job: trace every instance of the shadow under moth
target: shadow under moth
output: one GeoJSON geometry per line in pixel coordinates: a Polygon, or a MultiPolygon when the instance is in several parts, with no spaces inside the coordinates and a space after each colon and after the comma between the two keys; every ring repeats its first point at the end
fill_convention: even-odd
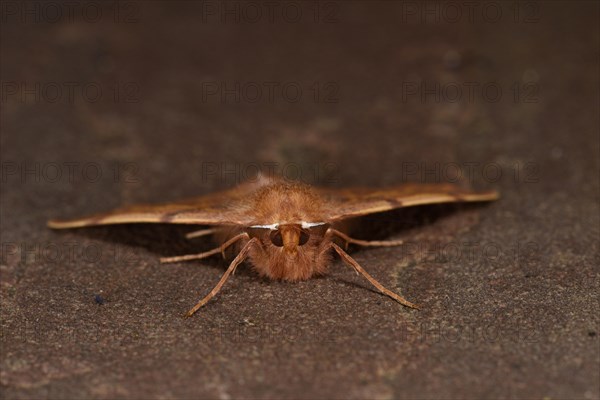
{"type": "Polygon", "coordinates": [[[260,177],[254,181],[242,184],[232,189],[188,200],[159,205],[138,205],[121,208],[110,212],[72,220],[50,220],[48,226],[55,229],[74,228],[100,225],[134,223],[159,223],[202,225],[211,227],[190,233],[185,237],[190,238],[209,235],[222,238],[217,248],[203,253],[161,258],[161,263],[169,263],[201,259],[222,253],[229,247],[236,248],[237,254],[215,287],[191,309],[185,315],[191,316],[217,294],[239,264],[247,259],[259,274],[275,280],[300,281],[325,273],[333,254],[337,253],[342,260],[365,278],[382,293],[408,307],[415,308],[419,307],[386,288],[363,269],[338,243],[362,246],[395,246],[403,244],[401,240],[371,241],[355,239],[344,233],[340,226],[341,222],[350,218],[411,206],[441,203],[490,201],[499,198],[496,191],[476,192],[451,184],[408,184],[378,189],[357,188],[353,189],[338,189],[318,188],[277,178],[260,177]]]}

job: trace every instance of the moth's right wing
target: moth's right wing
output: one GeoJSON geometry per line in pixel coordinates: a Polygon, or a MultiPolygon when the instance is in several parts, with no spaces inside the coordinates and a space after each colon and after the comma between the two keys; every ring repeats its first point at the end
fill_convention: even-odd
{"type": "Polygon", "coordinates": [[[207,195],[183,201],[153,205],[137,205],[124,207],[108,212],[70,220],[49,220],[48,227],[56,229],[61,229],[113,224],[140,223],[194,224],[201,225],[247,225],[251,223],[251,217],[248,212],[246,198],[252,194],[260,184],[255,183],[242,185],[226,191],[207,195]]]}
{"type": "Polygon", "coordinates": [[[430,184],[421,184],[407,183],[398,186],[376,189],[365,188],[345,189],[337,189],[319,188],[318,192],[326,200],[329,205],[326,217],[327,221],[338,221],[347,218],[356,217],[406,207],[421,205],[458,202],[469,202],[492,201],[499,198],[498,191],[488,191],[478,192],[448,183],[430,184]]]}

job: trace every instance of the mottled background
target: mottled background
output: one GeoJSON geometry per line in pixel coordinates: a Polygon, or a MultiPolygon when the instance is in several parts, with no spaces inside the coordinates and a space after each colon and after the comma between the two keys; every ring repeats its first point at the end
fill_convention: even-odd
{"type": "Polygon", "coordinates": [[[78,2],[1,2],[1,131],[2,183],[1,222],[1,398],[586,398],[599,398],[599,67],[599,5],[594,2],[487,2],[483,3],[353,2],[78,2]],[[227,264],[217,258],[188,264],[160,265],[157,257],[206,250],[212,245],[201,238],[189,244],[182,236],[191,228],[164,226],[126,226],[55,232],[44,227],[49,218],[78,216],[136,202],[166,201],[228,188],[258,167],[326,186],[381,186],[408,181],[441,181],[451,179],[480,188],[498,188],[501,201],[479,206],[425,206],[365,218],[357,237],[400,237],[408,243],[400,248],[351,249],[355,258],[384,284],[424,307],[421,311],[409,310],[374,292],[368,284],[336,259],[328,276],[296,284],[265,281],[243,266],[215,300],[190,320],[179,318],[217,282],[227,264]]]}

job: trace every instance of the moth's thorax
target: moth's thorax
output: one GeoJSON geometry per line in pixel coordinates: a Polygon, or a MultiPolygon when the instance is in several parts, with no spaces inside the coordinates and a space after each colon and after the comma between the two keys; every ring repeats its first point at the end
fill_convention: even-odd
{"type": "Polygon", "coordinates": [[[257,190],[252,200],[252,210],[257,224],[267,225],[272,224],[286,224],[301,223],[302,221],[311,222],[317,222],[323,220],[322,207],[322,199],[308,186],[297,182],[276,181],[257,190]]]}

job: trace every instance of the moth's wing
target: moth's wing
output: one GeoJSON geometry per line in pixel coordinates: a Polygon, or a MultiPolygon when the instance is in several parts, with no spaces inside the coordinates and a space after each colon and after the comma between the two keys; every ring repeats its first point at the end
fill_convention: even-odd
{"type": "Polygon", "coordinates": [[[320,188],[316,191],[322,196],[327,205],[326,210],[326,219],[333,222],[347,218],[360,216],[411,206],[442,203],[491,201],[497,199],[500,195],[495,191],[474,191],[451,184],[407,184],[398,186],[378,189],[357,188],[353,189],[334,189],[320,188]]]}
{"type": "Polygon", "coordinates": [[[182,201],[163,204],[149,205],[137,205],[120,208],[106,213],[97,214],[77,219],[67,220],[52,220],[47,223],[50,228],[59,229],[113,224],[136,223],[160,223],[183,224],[214,225],[248,225],[251,221],[251,217],[248,212],[247,198],[256,190],[258,184],[252,183],[239,186],[229,190],[182,201]]]}

